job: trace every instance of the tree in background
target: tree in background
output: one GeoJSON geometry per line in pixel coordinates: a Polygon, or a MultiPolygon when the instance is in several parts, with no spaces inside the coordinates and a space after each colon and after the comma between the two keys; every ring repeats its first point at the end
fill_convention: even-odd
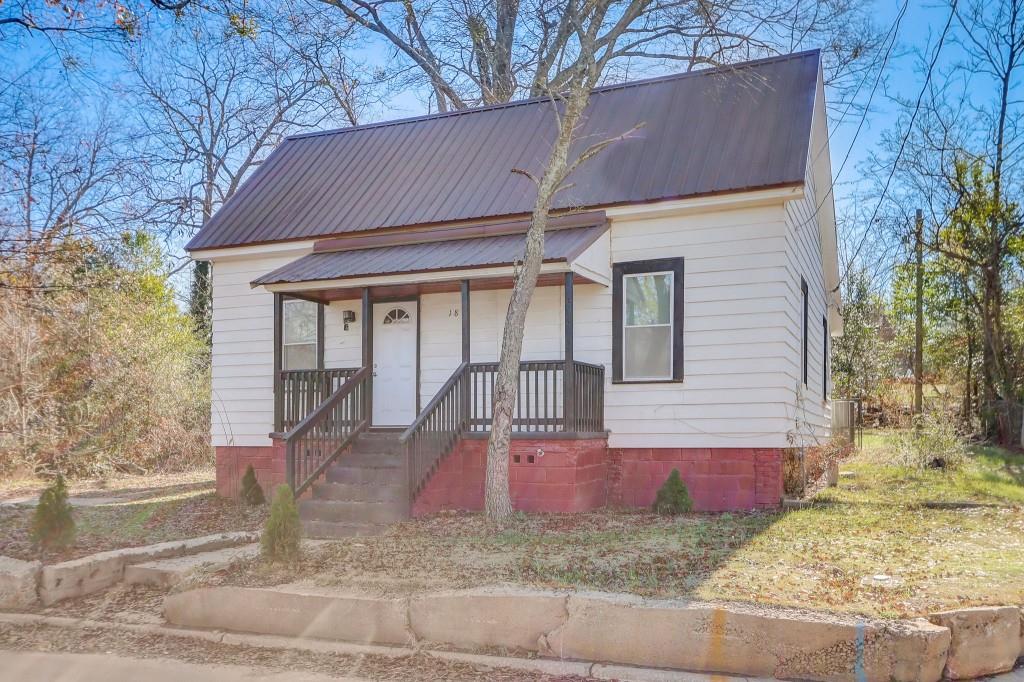
{"type": "Polygon", "coordinates": [[[35,288],[0,298],[0,365],[0,471],[44,474],[93,475],[161,469],[178,470],[209,463],[209,374],[204,345],[194,332],[189,317],[178,309],[167,281],[160,249],[150,235],[128,232],[117,242],[99,243],[84,239],[64,239],[54,254],[34,270],[35,288]]]}
{"type": "MultiPolygon", "coordinates": [[[[961,369],[947,368],[965,380],[964,400],[981,420],[984,435],[1006,443],[1019,442],[1021,405],[1024,395],[1018,349],[1022,342],[1007,323],[1008,309],[1023,276],[1017,245],[1024,233],[1020,212],[1023,110],[1017,90],[1024,67],[1024,0],[950,0],[947,50],[958,50],[959,59],[943,73],[926,80],[919,97],[901,101],[904,112],[896,128],[883,139],[880,161],[877,227],[887,234],[889,251],[896,253],[889,273],[895,276],[904,258],[918,246],[912,214],[917,207],[925,211],[922,241],[936,283],[950,291],[938,298],[952,307],[937,329],[941,337],[964,343],[972,359],[958,359],[961,369]],[[959,327],[952,335],[950,325],[959,327]]],[[[943,45],[942,39],[925,59],[923,72],[930,77],[943,45]]],[[[885,262],[880,249],[865,260],[885,262]]]]}
{"type": "Polygon", "coordinates": [[[100,243],[119,232],[129,219],[136,182],[137,165],[127,150],[127,139],[108,110],[102,109],[88,118],[68,102],[52,98],[52,84],[44,80],[38,83],[7,88],[0,102],[0,291],[29,291],[45,286],[45,272],[47,264],[67,253],[61,246],[65,241],[85,239],[100,243]]]}
{"type": "Polygon", "coordinates": [[[873,53],[881,41],[870,22],[869,7],[849,1],[782,5],[772,0],[718,0],[711,2],[630,0],[566,2],[547,0],[526,4],[516,0],[481,2],[394,0],[320,0],[340,10],[352,22],[391,45],[398,56],[391,74],[403,84],[425,88],[436,111],[446,111],[569,90],[581,57],[574,17],[594,17],[591,33],[594,67],[602,79],[623,80],[647,73],[695,69],[797,50],[804,46],[824,47],[826,81],[841,93],[852,91],[857,77],[873,68],[873,53]]]}
{"type": "MultiPolygon", "coordinates": [[[[132,41],[125,55],[132,77],[130,92],[141,103],[138,112],[144,147],[146,223],[172,239],[193,236],[287,134],[356,124],[366,103],[359,80],[351,73],[348,51],[354,49],[351,26],[319,7],[296,3],[245,3],[240,9],[227,8],[225,16],[201,11],[185,17],[178,26],[132,41]]],[[[210,271],[208,262],[195,263],[190,294],[190,307],[200,335],[210,339],[210,271]]]]}
{"type": "Polygon", "coordinates": [[[849,272],[843,282],[842,302],[843,335],[833,338],[831,350],[833,390],[836,397],[853,399],[865,397],[877,397],[883,393],[886,382],[896,374],[896,368],[890,329],[889,309],[885,298],[873,288],[871,277],[866,270],[858,269],[849,272]]]}

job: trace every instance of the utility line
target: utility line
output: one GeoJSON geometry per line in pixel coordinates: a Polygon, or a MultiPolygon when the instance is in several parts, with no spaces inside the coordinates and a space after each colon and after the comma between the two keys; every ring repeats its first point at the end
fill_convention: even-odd
{"type": "MultiPolygon", "coordinates": [[[[928,89],[932,75],[940,53],[956,14],[957,0],[952,0],[950,13],[935,49],[926,72],[925,80],[917,98],[913,112],[888,175],[881,194],[870,218],[865,227],[864,235],[850,258],[851,263],[856,260],[867,239],[867,237],[885,198],[908,141],[925,95],[928,89]]],[[[843,278],[841,278],[837,288],[842,284],[843,278]]]]}

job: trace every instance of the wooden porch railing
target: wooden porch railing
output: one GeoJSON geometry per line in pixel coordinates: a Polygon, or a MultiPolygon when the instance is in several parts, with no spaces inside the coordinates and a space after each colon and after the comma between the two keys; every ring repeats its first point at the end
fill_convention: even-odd
{"type": "Polygon", "coordinates": [[[281,370],[280,375],[279,394],[276,400],[275,431],[282,432],[291,429],[329,397],[361,368],[347,368],[316,369],[300,370],[281,370]]]}
{"type": "Polygon", "coordinates": [[[468,428],[469,363],[462,363],[455,371],[400,438],[407,475],[409,499],[414,499],[441,459],[449,453],[459,439],[468,428]]]}
{"type": "MultiPolygon", "coordinates": [[[[462,363],[400,438],[407,468],[410,500],[416,496],[442,458],[449,454],[457,441],[467,432],[485,433],[490,429],[497,363],[462,363]]],[[[513,417],[514,432],[547,433],[595,433],[603,430],[604,388],[604,367],[576,361],[572,363],[573,389],[567,394],[565,389],[566,362],[560,360],[521,362],[517,403],[513,417]]]]}
{"type": "Polygon", "coordinates": [[[368,366],[355,371],[347,380],[284,435],[286,458],[286,479],[296,497],[309,487],[368,424],[368,410],[367,399],[371,372],[368,366]]]}

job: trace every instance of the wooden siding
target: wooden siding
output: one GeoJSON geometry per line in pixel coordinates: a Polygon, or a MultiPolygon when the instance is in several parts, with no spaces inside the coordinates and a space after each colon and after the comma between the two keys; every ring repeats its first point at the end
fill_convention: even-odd
{"type": "Polygon", "coordinates": [[[783,366],[790,378],[790,388],[786,403],[792,414],[792,427],[797,445],[812,446],[823,443],[830,433],[831,409],[827,396],[822,393],[822,376],[828,369],[824,363],[823,352],[824,330],[820,319],[828,314],[828,301],[823,264],[821,231],[813,175],[809,171],[804,198],[786,203],[786,264],[791,292],[786,312],[791,333],[787,341],[789,352],[783,366]],[[807,382],[805,387],[801,378],[802,358],[802,331],[803,319],[801,278],[807,282],[808,296],[807,382]]]}
{"type": "MultiPolygon", "coordinates": [[[[679,256],[685,258],[684,382],[677,384],[611,384],[612,327],[611,288],[596,284],[575,285],[575,359],[608,367],[606,374],[606,425],[611,432],[608,446],[622,448],[666,447],[785,448],[800,409],[813,432],[823,432],[829,416],[821,395],[821,315],[826,309],[817,221],[807,219],[815,204],[810,188],[806,199],[700,213],[665,213],[631,219],[622,208],[612,218],[609,258],[615,262],[679,256]],[[809,377],[804,401],[797,401],[800,366],[800,276],[808,280],[810,297],[809,377]]],[[[214,445],[268,445],[272,421],[272,294],[248,286],[253,278],[297,256],[292,254],[220,261],[214,263],[214,445]]],[[[424,294],[420,301],[420,401],[426,404],[461,361],[461,306],[459,292],[424,294]]],[[[527,318],[524,360],[555,360],[564,354],[562,287],[539,287],[527,318]]],[[[472,362],[497,360],[509,291],[473,291],[471,295],[472,362]]],[[[356,301],[339,301],[325,308],[325,365],[352,366],[359,364],[361,315],[356,301]],[[345,309],[356,310],[358,320],[345,332],[341,318],[345,309]]]]}

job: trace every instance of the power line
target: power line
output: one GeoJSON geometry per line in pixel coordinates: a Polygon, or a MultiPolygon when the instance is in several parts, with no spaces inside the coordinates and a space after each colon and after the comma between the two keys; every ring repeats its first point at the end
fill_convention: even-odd
{"type": "MultiPolygon", "coordinates": [[[[843,171],[861,132],[886,66],[890,58],[897,39],[900,25],[908,9],[909,0],[904,1],[893,25],[887,33],[883,43],[888,42],[876,75],[875,80],[852,139],[839,169],[830,180],[828,189],[811,214],[794,228],[798,230],[815,220],[826,202],[834,195],[834,188],[836,180],[843,171]]],[[[853,100],[869,77],[865,75],[837,124],[815,156],[814,163],[828,147],[828,143],[841,124],[853,103],[853,100]]]]}
{"type": "MultiPolygon", "coordinates": [[[[956,14],[957,0],[953,0],[950,13],[935,49],[926,72],[924,83],[918,95],[912,115],[902,139],[895,158],[892,164],[881,194],[865,229],[864,235],[851,257],[850,261],[855,261],[866,242],[867,236],[875,220],[884,200],[911,133],[925,95],[929,87],[931,78],[940,53],[956,14]]],[[[842,277],[837,287],[842,284],[842,277]]]]}

